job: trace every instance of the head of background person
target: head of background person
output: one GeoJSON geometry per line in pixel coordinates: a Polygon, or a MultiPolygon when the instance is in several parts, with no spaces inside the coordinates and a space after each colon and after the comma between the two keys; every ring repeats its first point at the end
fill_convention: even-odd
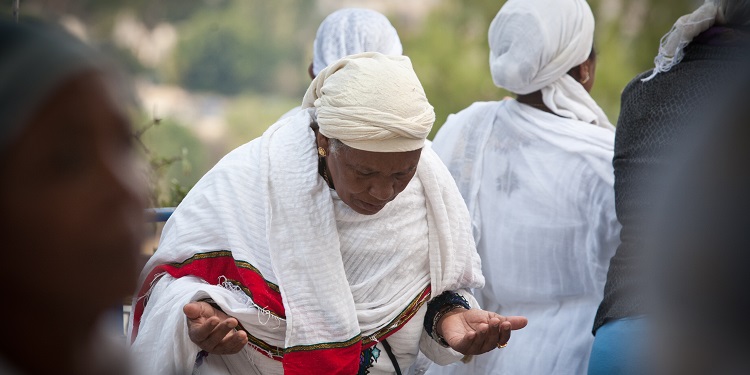
{"type": "Polygon", "coordinates": [[[608,119],[589,94],[595,80],[596,68],[596,56],[593,45],[595,23],[593,14],[586,0],[509,0],[502,7],[490,25],[488,36],[490,51],[490,68],[495,85],[519,95],[532,95],[541,96],[543,103],[551,112],[563,117],[579,120],[611,129],[608,119]]]}
{"type": "Polygon", "coordinates": [[[0,19],[0,182],[0,236],[3,242],[3,259],[0,263],[0,283],[6,303],[0,313],[0,318],[6,325],[0,349],[0,357],[29,373],[44,373],[37,367],[51,363],[61,372],[70,371],[73,359],[70,351],[76,351],[94,330],[101,313],[117,305],[131,292],[137,276],[136,261],[143,228],[143,197],[141,173],[137,171],[130,123],[122,105],[126,98],[114,89],[114,77],[99,57],[88,47],[57,27],[33,22],[19,24],[0,19]],[[56,358],[45,343],[51,343],[62,358],[56,358]]]}
{"type": "Polygon", "coordinates": [[[410,59],[404,56],[389,56],[374,52],[368,52],[344,58],[322,70],[313,81],[304,98],[302,108],[309,108],[312,117],[319,154],[327,171],[329,183],[336,191],[341,200],[358,213],[368,215],[375,214],[404,190],[415,174],[420,159],[422,148],[435,120],[435,114],[413,69],[410,59]]]}
{"type": "Polygon", "coordinates": [[[346,8],[334,12],[327,16],[319,27],[313,45],[313,61],[310,65],[308,71],[311,78],[315,78],[319,72],[329,65],[346,56],[367,52],[377,52],[387,55],[401,55],[403,51],[401,42],[396,30],[384,15],[373,10],[358,8],[346,8]]]}
{"type": "Polygon", "coordinates": [[[723,30],[716,30],[712,44],[717,45],[721,44],[746,43],[750,36],[750,0],[706,0],[703,4],[693,12],[679,18],[668,33],[662,38],[658,55],[654,58],[655,67],[651,75],[643,80],[648,81],[660,73],[668,71],[680,62],[684,56],[684,49],[699,35],[714,27],[723,28],[723,30]],[[722,37],[726,41],[718,41],[722,37]]]}

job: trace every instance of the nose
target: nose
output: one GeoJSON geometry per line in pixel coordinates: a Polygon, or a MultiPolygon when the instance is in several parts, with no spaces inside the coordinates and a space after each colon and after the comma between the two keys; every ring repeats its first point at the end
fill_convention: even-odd
{"type": "Polygon", "coordinates": [[[395,182],[391,179],[384,179],[372,184],[369,190],[369,194],[374,198],[382,202],[386,202],[391,200],[393,198],[395,190],[395,182]]]}

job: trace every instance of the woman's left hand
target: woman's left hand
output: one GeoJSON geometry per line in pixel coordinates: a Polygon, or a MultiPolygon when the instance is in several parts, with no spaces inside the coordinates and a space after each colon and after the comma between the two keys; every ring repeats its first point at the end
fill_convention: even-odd
{"type": "Polygon", "coordinates": [[[526,326],[528,321],[525,317],[519,316],[504,317],[495,313],[477,309],[468,309],[459,308],[445,314],[436,325],[437,333],[443,337],[451,348],[465,355],[476,355],[485,353],[505,345],[510,338],[511,330],[517,330],[526,326]]]}

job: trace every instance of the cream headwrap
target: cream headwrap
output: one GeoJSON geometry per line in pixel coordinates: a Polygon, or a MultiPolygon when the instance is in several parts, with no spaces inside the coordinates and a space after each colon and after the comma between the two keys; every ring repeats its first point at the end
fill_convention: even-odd
{"type": "Polygon", "coordinates": [[[326,17],[319,27],[313,45],[313,74],[318,75],[320,71],[330,64],[346,56],[366,52],[378,52],[388,55],[402,55],[402,45],[396,30],[385,16],[373,10],[357,8],[340,9],[326,17]]]}
{"type": "Polygon", "coordinates": [[[373,51],[343,58],[320,72],[312,82],[303,99],[302,108],[315,108],[315,113],[321,134],[329,138],[337,139],[348,146],[361,150],[376,152],[397,152],[410,151],[422,148],[435,120],[435,114],[413,69],[409,58],[404,56],[387,56],[373,51]]]}
{"type": "Polygon", "coordinates": [[[489,29],[490,65],[494,83],[498,86],[517,94],[528,94],[541,89],[545,105],[558,115],[613,129],[605,114],[586,91],[581,84],[567,74],[570,69],[586,61],[592,50],[594,29],[594,18],[590,8],[585,0],[509,0],[497,14],[489,29]]]}

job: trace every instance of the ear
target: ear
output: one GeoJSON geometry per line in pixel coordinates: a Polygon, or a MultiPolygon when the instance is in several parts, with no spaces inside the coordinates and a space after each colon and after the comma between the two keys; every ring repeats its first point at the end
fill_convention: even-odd
{"type": "Polygon", "coordinates": [[[589,59],[579,66],[579,81],[583,84],[587,81],[591,79],[592,72],[592,68],[593,60],[589,59]]]}
{"type": "Polygon", "coordinates": [[[308,73],[311,78],[311,80],[315,78],[315,74],[313,72],[313,63],[311,62],[308,68],[308,73]]]}
{"type": "Polygon", "coordinates": [[[321,147],[325,150],[326,154],[326,155],[330,155],[329,140],[329,138],[328,138],[323,135],[318,131],[317,133],[316,131],[316,139],[317,147],[321,147]]]}

